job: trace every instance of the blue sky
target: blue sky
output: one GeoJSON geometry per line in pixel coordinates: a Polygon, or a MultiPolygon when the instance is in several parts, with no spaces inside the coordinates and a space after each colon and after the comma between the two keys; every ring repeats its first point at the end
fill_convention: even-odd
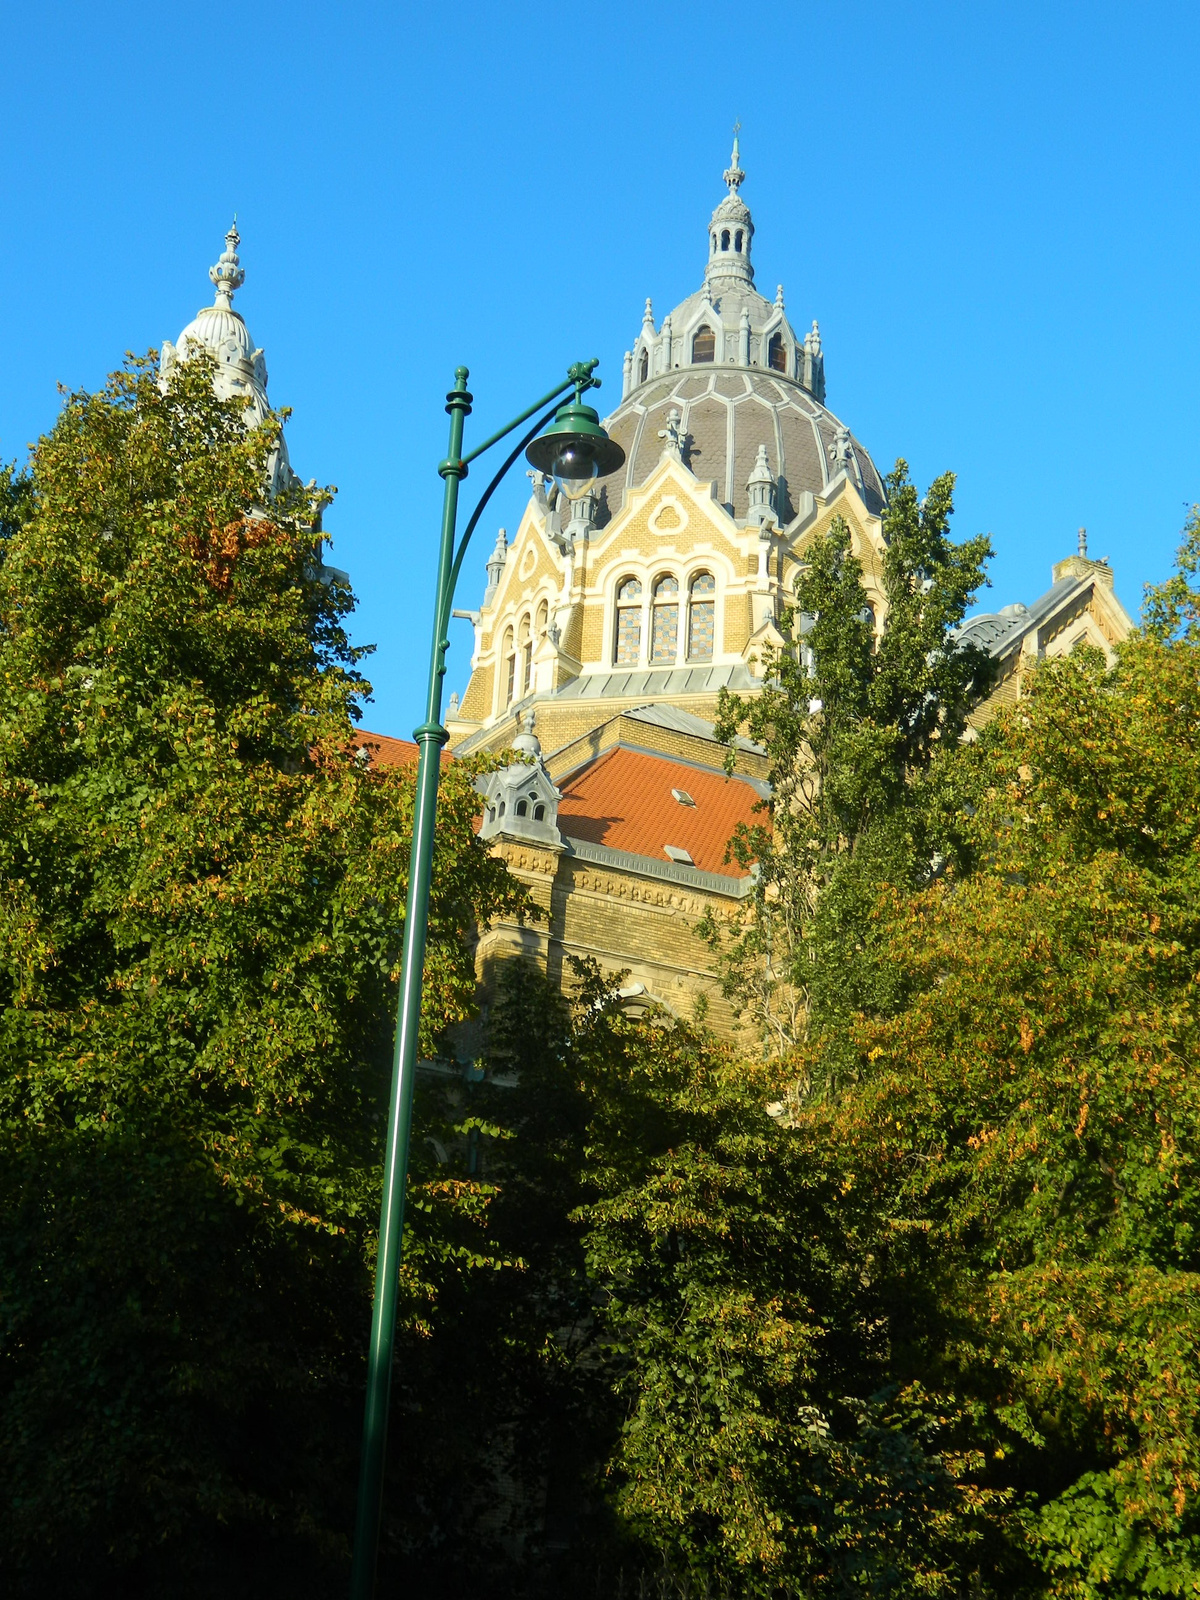
{"type": "MultiPolygon", "coordinates": [[[[920,484],[947,467],[959,473],[957,534],[990,531],[997,551],[984,608],[1036,596],[1085,523],[1094,555],[1109,555],[1127,608],[1168,571],[1188,504],[1200,499],[1197,93],[1200,8],[1182,5],[794,4],[434,5],[126,4],[7,7],[0,165],[9,307],[0,393],[0,458],[16,457],[56,416],[56,384],[96,386],[123,355],[174,337],[212,292],[206,274],[236,208],[248,281],[236,301],[268,359],[272,400],[295,408],[288,435],[295,468],[341,489],[327,524],[359,594],[355,641],[376,644],[367,726],[404,735],[420,717],[445,436],[442,398],[458,362],[471,366],[477,440],[552,385],[570,360],[600,355],[610,407],[648,293],[659,317],[698,285],[735,117],[740,119],[759,286],[770,296],[782,280],[794,324],[821,321],[830,404],[885,468],[904,454],[920,484]]],[[[483,526],[457,604],[477,605],[495,526],[518,523],[525,480],[518,472],[483,526]]],[[[449,687],[464,688],[470,639],[456,623],[449,687]]]]}

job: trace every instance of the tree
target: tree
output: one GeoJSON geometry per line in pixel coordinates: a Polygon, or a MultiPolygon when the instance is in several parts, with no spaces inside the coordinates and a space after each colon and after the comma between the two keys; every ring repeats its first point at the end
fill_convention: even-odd
{"type": "MultiPolygon", "coordinates": [[[[728,1595],[957,1594],[988,1532],[974,1485],[960,1486],[959,1419],[897,1392],[887,1373],[886,1302],[862,1264],[864,1241],[876,1237],[867,1190],[844,1189],[836,1148],[823,1134],[782,1125],[767,1111],[788,1076],[780,1062],[744,1064],[698,1029],[660,1013],[633,1019],[621,1011],[620,976],[582,968],[569,1004],[532,968],[515,963],[505,971],[490,1026],[494,1081],[480,1092],[509,1099],[501,1116],[512,1136],[488,1153],[488,1171],[499,1190],[491,1221],[507,1253],[520,1255],[522,1273],[495,1276],[472,1296],[478,1338],[490,1342],[493,1384],[475,1400],[520,1526],[568,1548],[557,1556],[531,1539],[523,1568],[477,1562],[470,1574],[477,1593],[558,1593],[599,1580],[600,1592],[664,1575],[684,1594],[709,1585],[728,1595]]],[[[477,1546],[461,1542],[460,1576],[477,1546]]]]}
{"type": "Polygon", "coordinates": [[[0,565],[2,565],[9,541],[32,512],[32,481],[27,473],[20,471],[13,463],[0,468],[0,565]]]}
{"type": "MultiPolygon", "coordinates": [[[[729,933],[710,922],[704,930],[720,952],[725,989],[777,1051],[785,1051],[816,1029],[838,1033],[847,1015],[886,979],[870,949],[870,913],[880,882],[913,884],[927,877],[939,846],[928,777],[937,750],[958,741],[972,701],[987,684],[987,658],[975,647],[956,644],[953,635],[981,582],[990,545],[982,535],[956,546],[949,537],[954,475],[942,475],[920,500],[902,460],[888,479],[882,582],[886,607],[878,637],[865,607],[861,564],[853,553],[850,531],[841,518],[807,549],[794,598],[779,622],[786,646],[766,653],[762,693],[748,700],[722,690],[716,731],[722,740],[744,731],[768,750],[771,793],[761,825],[740,827],[731,845],[731,858],[757,872],[757,885],[743,920],[729,933]]],[[[827,1054],[823,1058],[836,1074],[853,1068],[827,1054]]]]}
{"type": "MultiPolygon", "coordinates": [[[[214,397],[210,364],[197,357],[160,390],[151,359],[131,361],[99,394],[73,394],[33,455],[28,488],[8,477],[0,587],[0,1564],[11,1586],[93,1594],[109,1579],[123,1592],[256,1592],[303,1577],[309,1593],[342,1558],[352,1490],[372,1242],[412,805],[412,771],[370,769],[355,756],[354,721],[367,686],[342,626],[353,599],[320,568],[320,513],[331,492],[294,489],[268,504],[264,488],[280,420],[247,430],[240,404],[214,397]]],[[[471,830],[477,807],[470,768],[453,766],[443,782],[424,1006],[426,1049],[473,1004],[472,929],[523,896],[471,830]]],[[[488,1256],[485,1186],[438,1163],[422,1138],[416,1156],[402,1338],[418,1341],[434,1322],[445,1286],[488,1256]]]]}
{"type": "Polygon", "coordinates": [[[679,1575],[743,1596],[959,1595],[986,1535],[986,1501],[964,1477],[959,1416],[925,1401],[913,1385],[901,1394],[888,1369],[888,1301],[863,1258],[876,1236],[870,1193],[844,1184],[836,1144],[816,1125],[785,1126],[768,1111],[787,1081],[782,1064],[738,1061],[704,1034],[665,1016],[631,1021],[609,1007],[576,1042],[592,1113],[587,1137],[589,1200],[580,1210],[608,1372],[623,1405],[620,1429],[607,1466],[616,1511],[628,1531],[679,1575]]]}
{"type": "Polygon", "coordinates": [[[997,1590],[1077,1599],[1200,1592],[1200,1099],[1197,973],[1200,953],[1200,623],[1200,521],[1191,520],[1176,577],[1148,597],[1146,629],[1121,646],[1111,670],[1094,650],[1041,664],[1018,705],[957,756],[969,866],[913,894],[899,885],[878,917],[882,958],[905,976],[893,1015],[861,1014],[853,1031],[858,1086],[839,1100],[833,1127],[852,1185],[877,1195],[885,1251],[876,1257],[896,1299],[893,1372],[952,1403],[976,1407],[977,1486],[1012,1495],[999,1524],[1009,1544],[997,1590]]]}

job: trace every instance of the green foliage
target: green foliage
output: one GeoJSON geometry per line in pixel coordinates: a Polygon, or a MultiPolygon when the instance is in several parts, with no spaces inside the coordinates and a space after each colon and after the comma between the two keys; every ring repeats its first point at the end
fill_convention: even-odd
{"type": "Polygon", "coordinates": [[[833,1129],[855,1186],[871,1192],[897,1231],[889,1271],[924,1287],[937,1312],[923,1318],[903,1357],[949,1403],[981,1405],[979,1489],[1009,1487],[1019,1498],[1003,1522],[1010,1542],[1037,1560],[1028,1591],[1073,1599],[1200,1592],[1200,1098],[1197,975],[1200,953],[1200,643],[1194,575],[1200,535],[1193,520],[1178,576],[1148,599],[1149,630],[1125,643],[1112,670],[1092,651],[1043,664],[1017,707],[956,758],[967,804],[960,818],[973,866],[913,895],[899,888],[878,920],[883,958],[905,973],[910,989],[892,1017],[861,1016],[854,1033],[860,1087],[840,1101],[833,1129]]]}
{"type": "Polygon", "coordinates": [[[959,1485],[958,1418],[888,1381],[888,1306],[877,1277],[863,1266],[872,1217],[842,1180],[834,1146],[818,1129],[784,1127],[766,1108],[784,1088],[779,1069],[738,1063],[710,1039],[664,1017],[634,1022],[608,1009],[577,1042],[591,1110],[588,1181],[597,1196],[581,1209],[608,1363],[625,1410],[618,1443],[608,1465],[617,1510],[629,1528],[674,1567],[743,1595],[958,1594],[982,1535],[979,1494],[959,1485]]]}
{"type": "MultiPolygon", "coordinates": [[[[345,1508],[327,1489],[331,1461],[349,1486],[380,1151],[412,811],[412,771],[367,769],[353,754],[354,720],[365,686],[342,625],[352,597],[322,579],[318,514],[330,495],[298,488],[268,505],[263,487],[280,423],[247,430],[241,405],[214,398],[209,364],[186,362],[163,393],[149,361],[132,361],[101,393],[69,395],[55,429],[35,449],[28,483],[5,479],[5,557],[0,572],[0,1265],[0,1545],[8,1572],[70,1592],[73,1553],[132,1572],[195,1572],[195,1592],[209,1593],[221,1550],[235,1572],[270,1537],[334,1558],[345,1508]],[[342,1453],[322,1460],[322,1435],[342,1453]]],[[[473,834],[472,771],[458,764],[443,781],[424,1005],[425,1047],[468,1012],[475,990],[470,931],[522,895],[473,834]]],[[[490,1257],[482,1227],[489,1196],[480,1183],[442,1171],[423,1143],[417,1153],[404,1317],[414,1335],[434,1323],[445,1286],[490,1257]]]]}
{"type": "Polygon", "coordinates": [[[534,1564],[519,1582],[525,1594],[549,1571],[548,1594],[589,1581],[593,1570],[673,1573],[683,1591],[738,1595],[957,1594],[985,1539],[984,1498],[964,1479],[963,1419],[888,1381],[888,1303],[862,1260],[873,1226],[866,1193],[846,1186],[827,1136],[783,1126],[765,1109],[783,1090],[779,1066],[745,1066],[700,1031],[659,1014],[630,1019],[619,1007],[616,976],[581,970],[570,1007],[533,969],[516,964],[506,970],[492,1023],[493,1069],[520,1076],[503,1117],[515,1134],[488,1162],[499,1189],[492,1222],[510,1250],[519,1239],[523,1275],[492,1280],[489,1300],[472,1299],[483,1326],[504,1329],[495,1386],[514,1406],[507,1427],[492,1406],[486,1413],[523,1488],[525,1513],[546,1495],[547,1534],[572,1546],[557,1568],[534,1564]]]}
{"type": "MultiPolygon", "coordinates": [[[[943,474],[920,500],[902,460],[889,477],[881,579],[885,608],[877,638],[865,606],[862,565],[841,519],[807,549],[793,604],[780,619],[786,647],[768,653],[764,691],[746,702],[723,690],[717,735],[728,740],[741,730],[768,750],[772,791],[763,824],[737,830],[731,858],[758,871],[757,892],[732,936],[710,922],[703,930],[721,953],[725,989],[777,1051],[787,1050],[815,1028],[834,1035],[842,1029],[846,1016],[886,980],[869,944],[869,913],[882,882],[915,883],[927,877],[938,846],[929,776],[936,752],[959,738],[973,697],[986,685],[987,659],[974,647],[956,646],[951,637],[981,583],[990,545],[982,535],[957,546],[948,538],[954,476],[943,474]]],[[[852,1066],[823,1057],[837,1076],[852,1066]]]]}
{"type": "Polygon", "coordinates": [[[14,464],[0,467],[0,566],[3,562],[9,541],[32,513],[33,499],[32,479],[28,473],[19,471],[14,464]]]}

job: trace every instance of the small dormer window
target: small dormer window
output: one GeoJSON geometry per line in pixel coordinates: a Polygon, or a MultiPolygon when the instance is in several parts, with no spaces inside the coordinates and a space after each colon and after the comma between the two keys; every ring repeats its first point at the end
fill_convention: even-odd
{"type": "Polygon", "coordinates": [[[533,813],[533,820],[536,822],[543,822],[545,819],[545,807],[544,803],[539,803],[535,805],[533,813]]]}
{"type": "Polygon", "coordinates": [[[520,799],[516,802],[515,809],[515,815],[524,817],[527,813],[527,804],[524,799],[520,799]]]}
{"type": "Polygon", "coordinates": [[[649,356],[648,351],[644,349],[641,355],[639,365],[639,382],[643,383],[647,380],[649,373],[649,356]]]}
{"type": "Polygon", "coordinates": [[[770,339],[768,349],[768,364],[771,369],[783,373],[787,373],[787,352],[782,335],[777,332],[770,339]]]}
{"type": "Polygon", "coordinates": [[[716,336],[714,330],[706,325],[697,330],[692,340],[692,364],[714,363],[715,359],[716,336]]]}

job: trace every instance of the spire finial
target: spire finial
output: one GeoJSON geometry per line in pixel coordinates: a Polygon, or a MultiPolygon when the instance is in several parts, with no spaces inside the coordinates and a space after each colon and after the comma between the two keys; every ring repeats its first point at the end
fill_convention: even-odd
{"type": "Polygon", "coordinates": [[[1078,551],[1080,558],[1087,559],[1087,532],[1085,527],[1078,528],[1078,551]]]}
{"type": "Polygon", "coordinates": [[[215,265],[209,269],[210,280],[216,288],[215,306],[232,310],[232,295],[245,281],[245,271],[240,265],[237,250],[240,240],[235,213],[231,226],[225,236],[226,248],[215,265]]]}
{"type": "Polygon", "coordinates": [[[736,194],[745,177],[745,173],[740,166],[740,120],[735,122],[733,133],[733,147],[730,168],[724,172],[723,177],[731,193],[736,194]]]}

